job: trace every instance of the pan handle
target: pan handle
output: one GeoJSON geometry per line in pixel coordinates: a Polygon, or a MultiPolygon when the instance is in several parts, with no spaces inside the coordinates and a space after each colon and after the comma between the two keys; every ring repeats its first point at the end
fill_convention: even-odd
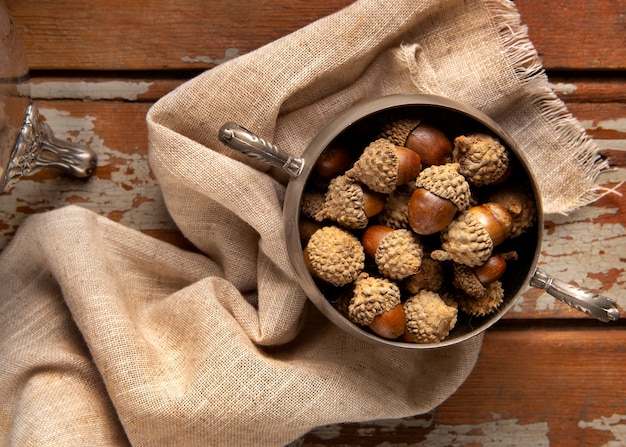
{"type": "Polygon", "coordinates": [[[530,280],[530,286],[545,290],[547,293],[570,306],[587,314],[601,321],[606,322],[619,320],[620,312],[614,299],[588,291],[564,282],[551,276],[540,268],[536,269],[530,280]]]}
{"type": "Polygon", "coordinates": [[[290,176],[295,177],[299,176],[303,169],[305,161],[301,158],[294,157],[271,143],[255,135],[243,127],[233,122],[227,122],[219,129],[218,139],[229,147],[238,151],[252,158],[260,160],[272,166],[281,168],[287,172],[290,176]]]}

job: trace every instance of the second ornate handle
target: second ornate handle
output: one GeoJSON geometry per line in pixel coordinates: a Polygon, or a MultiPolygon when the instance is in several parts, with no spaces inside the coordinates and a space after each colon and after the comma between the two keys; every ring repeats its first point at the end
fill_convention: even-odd
{"type": "Polygon", "coordinates": [[[619,319],[620,313],[615,301],[611,298],[588,291],[564,282],[553,277],[541,269],[537,268],[530,281],[531,286],[545,290],[549,294],[554,297],[576,309],[581,311],[603,322],[615,321],[619,319]]]}
{"type": "Polygon", "coordinates": [[[297,177],[301,173],[304,166],[304,159],[300,158],[294,157],[271,143],[255,135],[241,126],[232,122],[223,125],[220,130],[218,136],[221,141],[228,146],[252,158],[258,159],[272,166],[284,169],[290,176],[297,177]]]}

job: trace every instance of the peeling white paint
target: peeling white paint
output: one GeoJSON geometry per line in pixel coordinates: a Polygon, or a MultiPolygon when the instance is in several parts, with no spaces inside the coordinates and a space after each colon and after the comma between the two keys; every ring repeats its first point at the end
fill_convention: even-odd
{"type": "Polygon", "coordinates": [[[227,61],[235,58],[240,55],[239,50],[235,48],[229,48],[225,50],[224,57],[215,59],[208,56],[198,56],[192,57],[186,56],[181,58],[181,61],[191,63],[215,64],[218,65],[227,61]]]}
{"type": "Polygon", "coordinates": [[[105,166],[115,160],[116,168],[112,170],[110,179],[101,178],[94,176],[86,181],[68,178],[59,178],[34,181],[27,177],[20,179],[10,193],[0,195],[0,222],[10,223],[9,228],[0,228],[0,249],[6,246],[12,234],[27,215],[20,209],[25,208],[35,212],[41,212],[62,207],[71,204],[79,205],[105,216],[113,216],[121,223],[131,228],[140,229],[174,229],[175,225],[166,210],[159,186],[150,174],[147,155],[123,152],[107,146],[104,141],[94,130],[95,117],[91,116],[75,117],[64,111],[41,108],[40,112],[54,132],[56,137],[93,148],[98,156],[98,166],[105,166]],[[135,201],[138,195],[142,198],[141,204],[135,201]]]}
{"type": "Polygon", "coordinates": [[[550,87],[557,93],[562,93],[560,94],[568,95],[574,93],[577,89],[578,88],[575,84],[569,83],[549,83],[550,87]]]}
{"type": "MultiPolygon", "coordinates": [[[[621,307],[626,307],[626,297],[622,294],[626,279],[626,263],[624,263],[624,254],[626,250],[626,236],[623,225],[610,223],[598,224],[592,221],[600,216],[619,212],[618,209],[591,207],[582,208],[568,216],[549,216],[548,219],[554,222],[553,232],[544,237],[541,260],[544,269],[561,280],[610,296],[615,299],[621,307]],[[588,276],[589,274],[602,276],[616,268],[616,282],[608,289],[603,289],[604,285],[597,279],[588,276]],[[600,247],[597,243],[598,240],[605,241],[600,247]]],[[[549,310],[553,308],[555,299],[547,295],[543,295],[536,301],[536,310],[549,310]]],[[[626,180],[622,175],[621,181],[626,180]]]]}
{"type": "Polygon", "coordinates": [[[596,130],[600,129],[607,130],[613,130],[622,132],[626,132],[626,118],[620,118],[616,119],[608,120],[603,120],[596,122],[592,120],[586,120],[580,121],[583,127],[588,130],[596,130]]]}
{"type": "Polygon", "coordinates": [[[408,444],[404,443],[383,442],[375,447],[429,447],[474,445],[484,447],[515,447],[519,446],[550,447],[548,435],[549,428],[547,423],[538,423],[522,425],[515,419],[509,420],[497,420],[485,422],[478,424],[450,425],[438,425],[426,435],[426,439],[420,442],[408,444]]]}
{"type": "MultiPolygon", "coordinates": [[[[439,447],[445,445],[455,446],[472,445],[479,445],[483,447],[510,447],[526,445],[537,447],[549,447],[549,426],[545,422],[523,425],[516,419],[503,420],[500,415],[493,413],[492,420],[477,424],[465,424],[457,425],[433,424],[432,420],[419,417],[415,418],[395,419],[368,422],[366,426],[355,431],[361,436],[366,438],[383,433],[392,433],[400,426],[424,428],[433,428],[425,435],[425,439],[414,443],[395,443],[391,441],[386,441],[377,445],[376,447],[439,447]]],[[[342,425],[332,424],[312,430],[309,434],[326,441],[340,437],[342,425]]]]}
{"type": "Polygon", "coordinates": [[[153,83],[149,82],[112,81],[94,82],[57,82],[52,81],[48,82],[31,83],[30,87],[32,99],[58,99],[101,100],[125,100],[134,101],[138,99],[138,96],[147,92],[153,83]]]}
{"type": "Polygon", "coordinates": [[[320,439],[325,440],[335,439],[341,435],[341,425],[337,424],[331,424],[322,426],[315,429],[311,432],[320,439]]]}
{"type": "Polygon", "coordinates": [[[579,421],[578,426],[584,429],[588,428],[601,431],[608,431],[613,435],[615,439],[604,444],[600,447],[623,447],[626,443],[626,415],[614,414],[608,418],[603,416],[598,419],[595,419],[591,421],[579,421]]]}

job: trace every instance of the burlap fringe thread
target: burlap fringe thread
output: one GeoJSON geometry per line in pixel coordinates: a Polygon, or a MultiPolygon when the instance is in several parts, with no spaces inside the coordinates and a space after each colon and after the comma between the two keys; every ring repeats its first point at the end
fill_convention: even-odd
{"type": "MultiPolygon", "coordinates": [[[[602,157],[594,140],[588,135],[551,88],[540,58],[528,35],[527,27],[519,22],[519,14],[512,2],[492,0],[485,3],[499,35],[504,53],[504,57],[512,63],[516,75],[521,82],[532,86],[532,104],[554,129],[559,141],[564,145],[575,148],[572,157],[583,167],[585,178],[594,184],[600,174],[610,168],[609,160],[602,157]]],[[[555,210],[556,214],[567,214],[578,208],[589,204],[608,194],[614,193],[622,196],[617,189],[624,183],[621,182],[612,189],[599,185],[585,192],[577,200],[555,210]]]]}

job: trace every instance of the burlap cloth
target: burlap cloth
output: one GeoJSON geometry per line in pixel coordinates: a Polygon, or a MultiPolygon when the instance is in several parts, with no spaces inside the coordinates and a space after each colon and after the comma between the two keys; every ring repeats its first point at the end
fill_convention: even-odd
{"type": "Polygon", "coordinates": [[[149,112],[150,164],[160,182],[170,214],[202,254],[182,251],[77,207],[65,208],[29,218],[0,259],[0,444],[26,446],[124,445],[147,446],[281,446],[322,424],[409,416],[429,411],[453,393],[472,370],[481,345],[480,336],[450,349],[411,352],[367,345],[335,328],[310,305],[297,283],[288,261],[281,221],[284,179],[219,144],[216,131],[224,121],[234,120],[296,155],[302,152],[314,135],[334,116],[364,98],[402,92],[438,93],[473,105],[494,117],[518,142],[533,163],[547,212],[567,212],[594,200],[600,192],[593,179],[604,167],[592,142],[550,90],[542,68],[513,4],[507,1],[451,0],[362,0],[295,33],[199,75],[159,101],[149,112]]]}

